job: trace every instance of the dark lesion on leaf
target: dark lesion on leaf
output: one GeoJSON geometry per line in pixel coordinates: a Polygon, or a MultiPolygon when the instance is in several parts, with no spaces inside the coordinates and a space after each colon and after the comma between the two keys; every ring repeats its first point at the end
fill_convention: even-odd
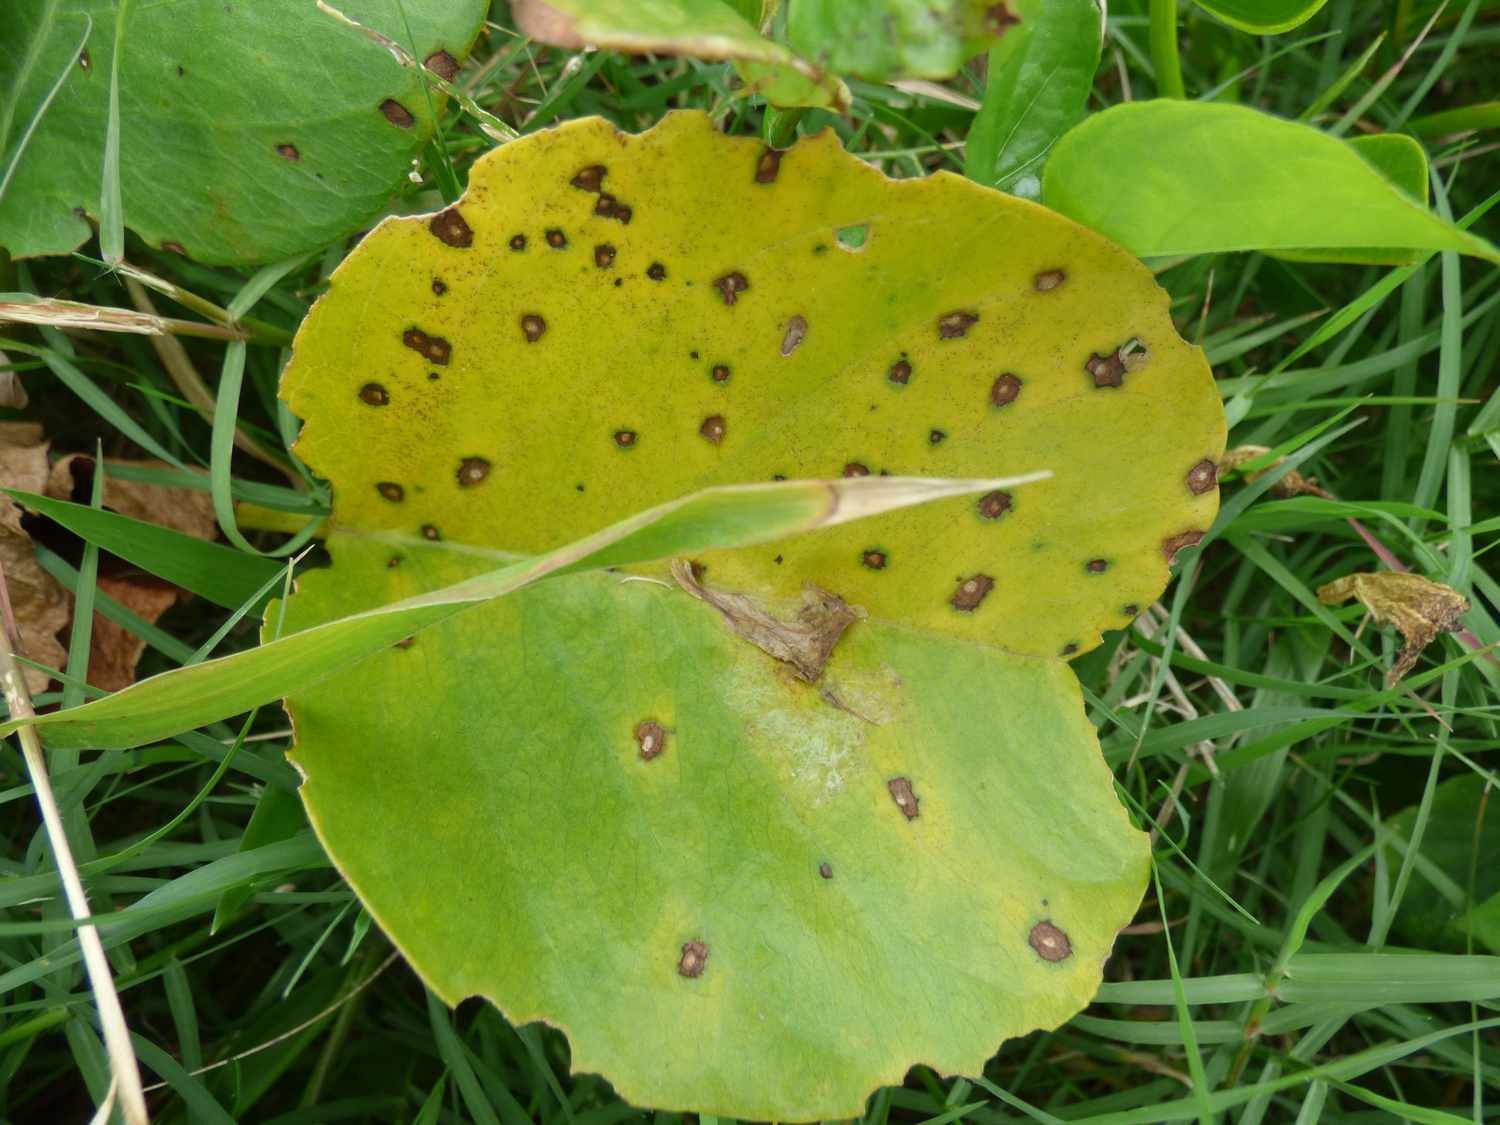
{"type": "Polygon", "coordinates": [[[833,870],[832,865],[826,862],[819,863],[818,873],[823,880],[828,880],[833,878],[833,870]]]}
{"type": "Polygon", "coordinates": [[[888,564],[888,554],[883,550],[876,548],[871,548],[864,551],[861,556],[861,564],[867,569],[879,571],[885,569],[888,564]]]}
{"type": "Polygon", "coordinates": [[[1066,933],[1049,920],[1041,920],[1033,926],[1028,936],[1028,943],[1037,955],[1047,962],[1060,962],[1072,955],[1072,948],[1070,940],[1066,933]]]}
{"type": "Polygon", "coordinates": [[[1061,286],[1067,278],[1064,271],[1060,269],[1053,269],[1040,272],[1034,276],[1034,288],[1039,292],[1049,292],[1061,286]]]}
{"type": "Polygon", "coordinates": [[[375,484],[375,488],[381,497],[390,502],[397,503],[404,501],[405,491],[401,484],[389,481],[380,481],[375,484]]]}
{"type": "Polygon", "coordinates": [[[935,446],[940,445],[948,437],[947,432],[939,428],[934,428],[929,431],[928,438],[929,445],[935,446]]]}
{"type": "Polygon", "coordinates": [[[991,576],[982,573],[959,579],[954,593],[950,599],[950,605],[956,610],[966,613],[975,611],[992,590],[995,584],[991,576]]]}
{"type": "Polygon", "coordinates": [[[695,979],[702,976],[709,954],[709,947],[700,940],[691,940],[681,945],[681,954],[677,968],[679,975],[686,978],[695,979]]]}
{"type": "Polygon", "coordinates": [[[801,344],[807,335],[808,322],[801,314],[793,316],[788,320],[781,345],[780,354],[784,357],[790,356],[801,344]]]}
{"type": "Polygon", "coordinates": [[[938,334],[940,339],[952,339],[964,337],[970,328],[980,319],[976,312],[964,310],[956,310],[939,316],[937,323],[938,334]]]}
{"type": "Polygon", "coordinates": [[[545,232],[545,239],[549,247],[558,250],[566,249],[568,245],[568,240],[565,233],[559,228],[548,228],[545,232]]]}
{"type": "Polygon", "coordinates": [[[731,306],[735,304],[739,295],[750,287],[747,277],[740,271],[732,271],[715,279],[713,285],[720,292],[725,305],[731,306]]]}
{"type": "Polygon", "coordinates": [[[665,266],[660,262],[652,262],[646,271],[646,274],[649,279],[659,282],[665,279],[667,275],[665,266]]]}
{"type": "Polygon", "coordinates": [[[372,406],[385,406],[391,401],[387,389],[380,383],[371,381],[364,384],[358,392],[358,396],[362,402],[372,406]]]}
{"type": "Polygon", "coordinates": [[[762,151],[757,161],[754,182],[761,184],[769,184],[775,182],[779,173],[783,152],[774,148],[766,147],[762,151]]]}
{"type": "Polygon", "coordinates": [[[710,377],[713,382],[721,384],[727,382],[731,376],[731,368],[725,364],[716,364],[711,367],[710,377]]]}
{"type": "Polygon", "coordinates": [[[604,179],[607,174],[607,167],[602,164],[592,164],[579,169],[569,181],[572,186],[580,190],[592,193],[600,191],[604,179]]]}
{"type": "Polygon", "coordinates": [[[887,378],[890,383],[902,386],[907,385],[911,378],[913,369],[908,359],[903,356],[892,364],[888,369],[887,378]]]}
{"type": "Polygon", "coordinates": [[[421,525],[420,532],[423,538],[429,541],[440,541],[442,537],[440,530],[434,525],[429,523],[421,525]]]}
{"type": "Polygon", "coordinates": [[[1218,469],[1217,462],[1212,458],[1205,458],[1194,464],[1187,474],[1186,483],[1189,490],[1195,495],[1201,495],[1215,488],[1218,482],[1218,469]]]}
{"type": "Polygon", "coordinates": [[[855,461],[851,461],[844,466],[841,472],[842,477],[846,478],[865,477],[870,475],[870,469],[865,464],[855,461]]]}
{"type": "Polygon", "coordinates": [[[491,470],[491,464],[486,458],[475,456],[469,456],[461,459],[456,475],[459,487],[471,487],[480,483],[487,478],[491,470]]]}
{"type": "Polygon", "coordinates": [[[296,162],[300,160],[300,155],[299,151],[295,145],[290,143],[281,143],[276,145],[276,152],[285,159],[291,162],[296,162]]]}
{"type": "Polygon", "coordinates": [[[600,217],[615,220],[625,225],[629,224],[633,216],[633,210],[631,206],[619,200],[611,194],[601,191],[594,207],[594,214],[600,217]]]}
{"type": "Polygon", "coordinates": [[[384,117],[393,125],[400,128],[411,128],[415,123],[415,119],[411,112],[403,105],[394,99],[388,98],[380,103],[379,108],[384,117]]]}
{"type": "Polygon", "coordinates": [[[920,803],[909,778],[902,776],[898,776],[887,781],[887,789],[894,803],[908,821],[916,819],[920,814],[920,803]]]}
{"type": "Polygon", "coordinates": [[[1133,337],[1108,354],[1092,353],[1084,366],[1086,371],[1092,378],[1095,388],[1117,388],[1123,386],[1125,374],[1141,370],[1149,360],[1150,354],[1144,343],[1137,337],[1133,337]]]}
{"type": "Polygon", "coordinates": [[[804,587],[801,606],[795,618],[787,620],[775,616],[746,594],[712,590],[703,585],[691,562],[678,558],[671,565],[672,575],[686,592],[715,609],[733,632],[773,658],[790,665],[798,678],[807,683],[817,683],[839,641],[848,628],[866,616],[864,609],[849,604],[835,594],[810,584],[804,587]]]}
{"type": "Polygon", "coordinates": [[[1091,575],[1097,575],[1102,574],[1108,571],[1110,564],[1108,560],[1102,557],[1089,559],[1085,565],[1085,572],[1091,575]]]}
{"type": "Polygon", "coordinates": [[[456,207],[450,207],[436,214],[429,222],[429,231],[446,245],[457,248],[467,248],[472,245],[473,237],[472,229],[456,207]]]}
{"type": "Polygon", "coordinates": [[[640,758],[645,761],[652,761],[664,751],[667,737],[664,727],[654,718],[640,721],[635,727],[633,733],[640,758]]]}
{"type": "Polygon", "coordinates": [[[444,296],[448,291],[448,285],[441,279],[435,276],[431,282],[431,289],[435,296],[444,296]]]}
{"type": "Polygon", "coordinates": [[[629,429],[620,429],[613,433],[614,444],[621,449],[631,449],[637,444],[638,436],[636,431],[629,429]]]}
{"type": "Polygon", "coordinates": [[[1164,539],[1162,543],[1162,549],[1164,557],[1169,564],[1173,563],[1180,552],[1199,543],[1204,538],[1204,532],[1196,529],[1189,529],[1164,539]]]}
{"type": "Polygon", "coordinates": [[[450,82],[457,76],[459,69],[458,60],[446,50],[440,49],[428,55],[424,61],[425,68],[437,75],[445,81],[450,82]]]}
{"type": "Polygon", "coordinates": [[[723,415],[717,414],[706,417],[699,426],[699,434],[712,445],[719,446],[723,441],[727,432],[727,424],[723,415]]]}
{"type": "Polygon", "coordinates": [[[419,328],[411,327],[403,332],[402,341],[405,346],[416,351],[435,365],[446,366],[451,360],[451,345],[446,338],[429,335],[419,328]]]}
{"type": "Polygon", "coordinates": [[[1021,392],[1023,381],[1015,374],[1007,372],[998,376],[993,383],[990,392],[990,403],[996,407],[1002,407],[1014,402],[1021,392]]]}
{"type": "Polygon", "coordinates": [[[534,313],[526,313],[519,319],[523,334],[528,343],[535,343],[545,334],[547,327],[545,320],[541,315],[534,313]]]}
{"type": "Polygon", "coordinates": [[[594,246],[594,259],[596,266],[601,269],[608,268],[613,264],[616,256],[616,249],[612,244],[603,243],[594,246]]]}
{"type": "Polygon", "coordinates": [[[508,245],[512,251],[520,252],[525,250],[527,243],[527,239],[525,235],[521,233],[516,233],[508,241],[508,245]]]}
{"type": "Polygon", "coordinates": [[[1002,490],[995,490],[982,495],[976,503],[976,508],[980,516],[988,520],[997,520],[1011,510],[1013,506],[1013,498],[1009,492],[1002,490]]]}

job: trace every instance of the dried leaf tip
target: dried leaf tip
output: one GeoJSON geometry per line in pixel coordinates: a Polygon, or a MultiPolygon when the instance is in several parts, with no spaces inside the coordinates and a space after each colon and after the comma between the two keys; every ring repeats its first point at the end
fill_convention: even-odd
{"type": "Polygon", "coordinates": [[[1459,619],[1470,607],[1470,601],[1454,588],[1411,573],[1396,571],[1350,574],[1317,589],[1318,600],[1325,605],[1340,604],[1353,598],[1359,601],[1378,625],[1395,626],[1406,642],[1387,676],[1387,685],[1394,685],[1412,669],[1423,649],[1442,632],[1458,632],[1462,627],[1459,619]]]}

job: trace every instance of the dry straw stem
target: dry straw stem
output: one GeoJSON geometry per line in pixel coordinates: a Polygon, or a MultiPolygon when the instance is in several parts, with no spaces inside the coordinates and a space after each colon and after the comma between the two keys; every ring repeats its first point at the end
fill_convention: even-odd
{"type": "MultiPolygon", "coordinates": [[[[145,1125],[149,1120],[138,1066],[109,965],[96,927],[85,922],[77,927],[77,935],[97,1007],[113,1077],[112,1088],[117,1093],[127,1125],[145,1125]]],[[[62,816],[47,771],[45,757],[35,728],[27,725],[17,732],[72,917],[81,921],[90,917],[90,908],[64,828],[62,816]]],[[[0,629],[0,677],[11,716],[20,720],[36,717],[16,656],[15,643],[18,634],[3,573],[0,569],[0,610],[4,611],[0,629]]]]}

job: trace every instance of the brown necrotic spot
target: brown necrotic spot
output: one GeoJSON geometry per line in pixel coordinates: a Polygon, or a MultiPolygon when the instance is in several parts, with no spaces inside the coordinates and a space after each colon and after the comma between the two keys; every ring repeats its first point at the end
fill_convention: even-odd
{"type": "Polygon", "coordinates": [[[560,250],[565,249],[568,245],[568,241],[564,232],[558,228],[550,228],[545,231],[545,239],[547,243],[551,248],[560,250]]]}
{"type": "Polygon", "coordinates": [[[1011,510],[1013,502],[1011,495],[1005,490],[996,490],[982,495],[976,503],[976,507],[979,514],[986,519],[996,520],[1011,510]]]}
{"type": "Polygon", "coordinates": [[[161,248],[165,251],[175,253],[179,255],[186,256],[186,250],[181,243],[174,241],[162,241],[161,248]]]}
{"type": "Polygon", "coordinates": [[[727,429],[724,417],[716,414],[706,417],[702,422],[699,428],[700,435],[707,441],[716,446],[722,443],[727,429]]]}
{"type": "Polygon", "coordinates": [[[1057,288],[1066,280],[1066,274],[1062,269],[1045,270],[1035,275],[1034,282],[1035,289],[1040,292],[1047,292],[1057,288]]]}
{"type": "Polygon", "coordinates": [[[1187,474],[1186,481],[1187,486],[1193,494],[1200,495],[1209,491],[1217,486],[1217,465],[1214,459],[1209,458],[1200,461],[1193,465],[1187,474]]]}
{"type": "Polygon", "coordinates": [[[472,245],[473,237],[472,229],[456,207],[450,207],[436,214],[429,222],[429,229],[434,236],[447,245],[457,248],[466,248],[472,245]]]}
{"type": "Polygon", "coordinates": [[[1185,530],[1162,541],[1162,551],[1166,560],[1170,565],[1174,561],[1179,552],[1200,542],[1205,534],[1200,530],[1185,530]]]}
{"type": "Polygon", "coordinates": [[[462,487],[471,487],[480,483],[488,477],[491,469],[491,464],[487,459],[476,456],[462,458],[456,474],[458,483],[462,487]]]}
{"type": "Polygon", "coordinates": [[[1141,608],[1138,603],[1129,603],[1122,607],[1121,613],[1130,618],[1134,618],[1140,614],[1141,608]]]}
{"type": "Polygon", "coordinates": [[[387,562],[387,567],[393,569],[399,566],[402,561],[401,555],[394,555],[389,558],[387,562]]]}
{"type": "Polygon", "coordinates": [[[616,248],[609,244],[599,244],[594,247],[594,260],[598,268],[608,268],[614,262],[616,255],[616,248]]]}
{"type": "Polygon", "coordinates": [[[540,315],[533,313],[527,313],[522,316],[520,322],[524,336],[529,343],[533,343],[539,340],[546,331],[546,322],[540,315]]]}
{"type": "Polygon", "coordinates": [[[709,948],[705,943],[699,940],[693,940],[683,944],[681,948],[681,955],[677,968],[679,975],[688,978],[698,978],[703,974],[709,954],[709,948]]]}
{"type": "Polygon", "coordinates": [[[281,143],[276,146],[276,152],[286,160],[294,162],[300,160],[300,154],[296,146],[290,143],[281,143]]]}
{"type": "Polygon", "coordinates": [[[424,61],[424,66],[444,80],[451,82],[457,75],[459,68],[459,64],[455,57],[445,50],[440,49],[429,55],[424,61]]]}
{"type": "Polygon", "coordinates": [[[389,393],[383,385],[372,381],[364,384],[358,392],[358,397],[365,403],[372,406],[383,406],[389,403],[389,393]]]}
{"type": "Polygon", "coordinates": [[[637,724],[634,729],[634,736],[640,757],[648,762],[660,755],[665,749],[666,731],[658,721],[647,719],[637,724]]]}
{"type": "Polygon", "coordinates": [[[890,779],[887,783],[888,792],[896,805],[908,821],[916,819],[919,814],[919,800],[914,792],[910,780],[904,776],[890,779]]]}
{"type": "Polygon", "coordinates": [[[734,305],[740,293],[746,291],[749,287],[748,281],[744,274],[738,271],[731,271],[714,280],[713,284],[720,292],[725,305],[734,305]]]}
{"type": "Polygon", "coordinates": [[[766,147],[762,151],[757,161],[754,179],[756,183],[767,184],[774,182],[777,178],[783,153],[777,149],[766,147]]]}
{"type": "Polygon", "coordinates": [[[594,208],[594,215],[615,220],[628,226],[633,214],[632,208],[609,193],[600,192],[594,208]]]}
{"type": "Polygon", "coordinates": [[[818,871],[821,878],[827,880],[833,878],[833,870],[831,864],[824,862],[819,864],[818,871]]]}
{"type": "Polygon", "coordinates": [[[971,326],[977,322],[979,318],[976,312],[957,310],[940,316],[937,321],[938,334],[940,339],[950,339],[964,337],[971,326]]]}
{"type": "Polygon", "coordinates": [[[984,574],[977,574],[965,579],[960,579],[950,602],[953,608],[961,612],[973,612],[987,596],[994,586],[993,578],[984,574]]]}
{"type": "Polygon", "coordinates": [[[625,449],[633,448],[636,444],[639,437],[635,431],[627,429],[614,431],[613,438],[614,442],[618,448],[625,449]]]}
{"type": "Polygon", "coordinates": [[[663,264],[659,262],[653,262],[646,271],[647,277],[654,281],[663,281],[666,277],[666,270],[663,264]]]}
{"type": "Polygon", "coordinates": [[[728,365],[720,364],[716,364],[711,369],[710,376],[712,381],[716,383],[723,383],[728,381],[731,375],[731,370],[728,365]]]}
{"type": "Polygon", "coordinates": [[[570,179],[570,184],[580,190],[588,192],[598,192],[607,173],[607,168],[601,164],[592,164],[582,168],[570,179]]]}
{"type": "Polygon", "coordinates": [[[409,636],[395,642],[393,646],[403,651],[409,649],[415,644],[415,636],[409,636]]]}
{"type": "Polygon", "coordinates": [[[1109,568],[1109,560],[1102,558],[1094,558],[1087,561],[1085,565],[1085,569],[1087,573],[1096,575],[1105,573],[1109,568]]]}
{"type": "Polygon", "coordinates": [[[945,431],[937,428],[930,429],[928,437],[929,444],[935,446],[941,444],[948,436],[945,431]]]}
{"type": "Polygon", "coordinates": [[[785,357],[790,356],[800,345],[806,337],[808,326],[806,319],[800,315],[794,315],[788,321],[781,346],[781,355],[785,357]]]}
{"type": "Polygon", "coordinates": [[[438,528],[431,524],[423,524],[420,529],[421,534],[423,538],[432,541],[439,541],[441,538],[441,534],[438,528]]]}
{"type": "Polygon", "coordinates": [[[1049,920],[1043,920],[1033,926],[1028,937],[1028,944],[1043,959],[1050,962],[1059,962],[1070,956],[1072,952],[1071,944],[1067,934],[1049,920]]]}
{"type": "Polygon", "coordinates": [[[380,111],[391,124],[401,128],[409,128],[414,125],[415,119],[411,113],[405,106],[393,99],[387,98],[380,103],[379,107],[380,111]]]}
{"type": "Polygon", "coordinates": [[[1022,380],[1013,373],[1003,373],[995,379],[990,391],[990,402],[996,407],[1002,407],[1014,402],[1022,390],[1022,380]]]}
{"type": "Polygon", "coordinates": [[[1092,353],[1085,365],[1086,372],[1092,377],[1094,386],[1098,388],[1110,387],[1115,388],[1122,386],[1126,366],[1116,353],[1111,353],[1106,356],[1092,353]]]}
{"type": "Polygon", "coordinates": [[[912,365],[907,359],[903,357],[892,364],[888,370],[887,378],[890,383],[903,386],[909,383],[912,373],[912,365]]]}
{"type": "Polygon", "coordinates": [[[525,234],[517,233],[510,238],[508,242],[509,247],[514,251],[524,251],[527,244],[527,240],[525,234]]]}
{"type": "Polygon", "coordinates": [[[885,551],[873,548],[862,552],[861,563],[865,568],[873,570],[884,570],[888,563],[888,557],[885,551]]]}
{"type": "Polygon", "coordinates": [[[431,362],[440,366],[446,366],[451,358],[451,345],[447,339],[437,336],[430,336],[418,328],[412,327],[403,332],[402,341],[405,346],[418,352],[431,362]]]}
{"type": "Polygon", "coordinates": [[[447,284],[439,278],[433,277],[431,284],[431,288],[433,293],[438,296],[442,296],[446,294],[448,290],[447,284]]]}
{"type": "Polygon", "coordinates": [[[91,57],[90,53],[86,47],[80,50],[78,58],[78,64],[85,74],[90,73],[92,68],[91,57]]]}
{"type": "Polygon", "coordinates": [[[1059,655],[1065,657],[1075,654],[1079,650],[1079,645],[1075,642],[1069,642],[1063,646],[1059,651],[1059,655]]]}
{"type": "Polygon", "coordinates": [[[376,482],[375,487],[380,496],[393,503],[398,503],[404,501],[404,489],[399,483],[387,481],[376,482]]]}
{"type": "Polygon", "coordinates": [[[862,463],[858,462],[849,462],[843,467],[842,476],[846,478],[863,477],[870,475],[870,471],[868,467],[862,463]]]}

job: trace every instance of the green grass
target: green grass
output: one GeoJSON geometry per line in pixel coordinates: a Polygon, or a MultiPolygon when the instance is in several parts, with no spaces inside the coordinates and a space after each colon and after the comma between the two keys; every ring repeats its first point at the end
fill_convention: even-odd
{"type": "MultiPolygon", "coordinates": [[[[869,1102],[868,1122],[1025,1121],[1486,1121],[1500,1107],[1500,960],[1463,935],[1437,933],[1428,904],[1443,890],[1458,904],[1500,859],[1492,847],[1454,877],[1434,870],[1434,841],[1482,831],[1435,797],[1445,780],[1498,775],[1500,664],[1445,637],[1396,690],[1383,683],[1399,642],[1352,607],[1320,606],[1315,589],[1337,575],[1381,566],[1362,529],[1413,570],[1463,588],[1475,605],[1465,622],[1483,646],[1499,641],[1500,588],[1489,565],[1500,527],[1500,271],[1444,253],[1408,269],[1298,265],[1251,253],[1157,264],[1184,336],[1202,343],[1216,367],[1237,444],[1267,445],[1338,498],[1277,500],[1270,477],[1226,483],[1223,512],[1207,544],[1151,613],[1076,664],[1123,800],[1156,829],[1157,881],[1112,959],[1096,1003],[1064,1027],[1003,1045],[983,1075],[945,1079],[922,1068],[869,1102]]],[[[221,725],[143,750],[53,757],[54,779],[111,961],[160,1122],[537,1122],[598,1125],[653,1116],[619,1102],[600,1078],[568,1074],[566,1041],[545,1027],[511,1028],[493,1008],[470,1001],[453,1014],[432,999],[382,938],[300,821],[283,713],[267,708],[242,732],[221,725]]],[[[223,392],[207,418],[143,337],[13,329],[0,346],[23,377],[54,449],[167,461],[131,475],[181,481],[181,468],[204,468],[215,505],[232,520],[234,498],[315,520],[329,498],[284,452],[293,424],[274,399],[283,342],[348,247],[335,244],[308,263],[247,276],[154,253],[125,235],[126,258],[192,293],[183,316],[254,313],[257,336],[248,347],[184,338],[188,359],[223,392]],[[234,451],[237,427],[287,470],[234,451]]],[[[1500,14],[1494,4],[1453,4],[1394,77],[1385,77],[1425,23],[1431,4],[1334,0],[1309,25],[1265,41],[1222,28],[1183,4],[1180,64],[1187,95],[1231,98],[1352,134],[1493,101],[1500,14]]],[[[86,1121],[110,1084],[97,1015],[19,750],[0,748],[0,1121],[86,1121]]],[[[759,133],[764,107],[735,97],[725,66],[540,49],[494,22],[456,84],[520,133],[591,112],[638,130],[676,106],[709,108],[729,132],[759,133]]],[[[208,553],[179,560],[182,576],[213,589],[147,629],[143,674],[254,644],[256,613],[233,620],[226,586],[258,605],[296,543],[242,525],[240,548],[277,555],[224,572],[208,553]]],[[[854,110],[844,119],[810,112],[802,129],[833,125],[849,147],[895,176],[959,169],[971,110],[929,95],[853,82],[854,110]]],[[[70,512],[66,524],[34,525],[54,574],[106,610],[93,581],[163,547],[95,514],[70,512]],[[87,549],[75,531],[119,550],[87,549]]],[[[1154,93],[1152,2],[1115,0],[1092,109],[1154,93]]],[[[132,301],[95,246],[77,258],[0,265],[0,288],[126,308],[132,301]]],[[[1460,217],[1490,202],[1500,174],[1493,127],[1460,143],[1427,140],[1440,178],[1436,207],[1460,217]]],[[[441,138],[395,207],[429,210],[490,141],[451,104],[441,138]]],[[[85,629],[44,705],[84,700],[85,629]]],[[[947,84],[960,95],[982,96],[976,75],[947,84]]],[[[1494,240],[1500,224],[1490,212],[1474,228],[1494,240]]]]}

